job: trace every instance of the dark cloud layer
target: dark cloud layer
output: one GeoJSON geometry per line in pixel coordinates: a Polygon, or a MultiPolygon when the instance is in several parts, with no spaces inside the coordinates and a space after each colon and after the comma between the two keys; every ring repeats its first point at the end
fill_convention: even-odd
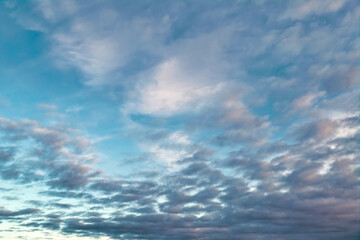
{"type": "MultiPolygon", "coordinates": [[[[3,158],[1,174],[3,179],[12,179],[18,183],[44,181],[50,190],[40,194],[61,199],[76,199],[72,204],[56,202],[46,205],[37,204],[42,210],[31,208],[16,211],[0,210],[1,219],[9,219],[36,214],[42,217],[35,219],[30,218],[23,226],[58,230],[68,234],[77,234],[89,236],[97,236],[106,235],[116,239],[240,239],[276,239],[358,239],[359,232],[358,174],[359,170],[357,145],[359,137],[358,132],[342,136],[337,134],[347,128],[354,129],[359,118],[355,116],[332,121],[322,120],[293,126],[294,131],[290,131],[297,141],[292,144],[277,143],[257,147],[257,151],[244,151],[230,152],[225,159],[216,159],[210,153],[197,155],[182,161],[179,170],[163,175],[157,179],[131,180],[108,178],[100,172],[93,171],[90,163],[81,161],[81,153],[63,154],[63,144],[69,136],[63,136],[60,142],[55,132],[46,127],[42,126],[43,135],[41,139],[32,135],[34,130],[23,124],[7,121],[16,126],[16,131],[21,131],[24,137],[19,140],[14,138],[14,143],[25,141],[34,141],[36,147],[48,152],[48,158],[42,158],[30,163],[23,159],[23,165],[16,156],[16,148],[1,148],[3,158]],[[64,210],[61,216],[45,215],[48,207],[64,210]],[[81,201],[94,212],[73,210],[81,201]],[[43,175],[35,177],[33,169],[44,171],[43,175]],[[112,211],[110,215],[104,215],[105,211],[112,211]]],[[[3,138],[13,134],[13,130],[2,129],[3,138]]],[[[35,156],[39,156],[33,151],[29,152],[35,156]]]]}
{"type": "MultiPolygon", "coordinates": [[[[50,190],[40,194],[63,199],[75,199],[72,204],[56,202],[46,205],[37,204],[42,210],[31,208],[16,211],[0,210],[1,219],[8,219],[37,214],[37,219],[30,218],[23,226],[57,230],[70,234],[76,234],[88,236],[99,236],[106,235],[116,239],[302,239],[357,239],[359,235],[358,171],[359,171],[357,144],[359,137],[357,132],[353,135],[334,137],[335,133],[345,127],[357,127],[352,123],[359,118],[349,117],[332,123],[332,134],[321,134],[321,141],[313,143],[313,137],[318,135],[317,131],[305,132],[298,143],[290,145],[279,144],[272,146],[259,147],[257,151],[250,155],[247,151],[231,152],[226,159],[216,161],[209,155],[200,161],[195,158],[186,160],[178,171],[166,174],[158,179],[130,180],[107,178],[99,173],[89,176],[90,165],[86,164],[82,167],[64,162],[60,165],[51,165],[56,159],[43,159],[39,169],[49,172],[44,177],[50,189],[67,189],[63,192],[50,190]],[[47,207],[65,210],[61,215],[46,214],[47,207]],[[81,205],[80,200],[88,210],[71,210],[81,205]],[[321,169],[330,161],[328,168],[322,173],[321,169]],[[269,158],[275,151],[279,154],[269,158]],[[111,215],[104,214],[111,210],[111,215]]],[[[23,172],[19,175],[12,175],[14,180],[22,181],[26,178],[36,182],[30,172],[23,172]]],[[[53,150],[53,141],[42,141],[42,145],[53,150]]],[[[311,127],[323,124],[322,120],[318,123],[308,125],[311,127]]],[[[10,158],[9,163],[15,160],[10,158]]]]}

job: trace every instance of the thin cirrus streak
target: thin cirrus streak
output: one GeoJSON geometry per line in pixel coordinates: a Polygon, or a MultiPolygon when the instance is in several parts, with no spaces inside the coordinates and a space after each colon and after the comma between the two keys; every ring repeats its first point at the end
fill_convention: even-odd
{"type": "Polygon", "coordinates": [[[358,29],[359,5],[355,0],[257,1],[130,1],[41,0],[37,1],[5,1],[0,4],[0,167],[0,239],[209,239],[242,240],[359,239],[359,54],[358,29]]]}

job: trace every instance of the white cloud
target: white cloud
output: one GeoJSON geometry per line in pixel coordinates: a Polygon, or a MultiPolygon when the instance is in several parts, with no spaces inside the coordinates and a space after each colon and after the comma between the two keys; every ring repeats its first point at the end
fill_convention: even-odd
{"type": "Polygon", "coordinates": [[[84,109],[83,108],[83,107],[78,105],[74,105],[74,106],[69,107],[64,111],[69,112],[79,112],[84,109]]]}
{"type": "Polygon", "coordinates": [[[62,16],[57,16],[56,5],[52,4],[40,7],[46,21],[60,21],[62,17],[68,19],[63,26],[49,30],[49,34],[53,45],[52,52],[54,59],[59,66],[69,66],[74,67],[79,70],[84,75],[86,85],[95,86],[117,83],[123,80],[122,69],[130,63],[138,53],[145,52],[150,55],[157,55],[159,46],[168,28],[169,24],[165,21],[157,19],[144,18],[140,16],[128,19],[125,19],[119,11],[115,11],[106,5],[101,5],[97,8],[93,6],[89,9],[89,13],[85,15],[80,11],[72,16],[71,14],[76,7],[62,6],[59,8],[71,9],[65,11],[62,16]]]}
{"type": "Polygon", "coordinates": [[[224,28],[201,34],[196,37],[184,39],[162,49],[163,55],[163,60],[158,65],[146,72],[138,76],[139,82],[131,99],[133,106],[127,106],[128,111],[161,116],[169,116],[189,111],[197,111],[212,103],[215,98],[219,100],[219,96],[230,86],[229,70],[232,65],[229,61],[224,52],[228,43],[229,39],[233,33],[231,28],[224,28]]]}
{"type": "Polygon", "coordinates": [[[41,109],[49,111],[56,111],[58,109],[57,106],[52,104],[41,103],[36,106],[40,109],[41,109]]]}
{"type": "Polygon", "coordinates": [[[324,95],[326,93],[322,91],[323,92],[313,93],[307,94],[294,100],[293,103],[293,107],[296,109],[304,109],[312,106],[314,100],[319,97],[324,95]]]}
{"type": "Polygon", "coordinates": [[[166,138],[161,141],[155,142],[147,142],[144,144],[139,145],[143,150],[151,155],[152,159],[167,166],[169,170],[175,170],[177,167],[177,162],[186,158],[192,156],[192,151],[190,147],[192,143],[188,135],[181,131],[175,131],[166,138]]]}
{"type": "Polygon", "coordinates": [[[312,0],[310,1],[294,1],[294,2],[291,6],[280,18],[281,19],[289,19],[287,18],[296,19],[303,19],[311,15],[316,15],[335,12],[339,10],[345,5],[346,1],[347,0],[312,0]]]}
{"type": "Polygon", "coordinates": [[[78,8],[76,2],[76,1],[69,0],[55,1],[47,0],[43,0],[41,1],[36,1],[36,8],[46,20],[52,22],[56,22],[58,21],[65,16],[75,13],[78,8]]]}
{"type": "Polygon", "coordinates": [[[150,114],[163,116],[167,116],[189,110],[195,110],[207,103],[203,100],[220,91],[224,84],[220,83],[208,84],[204,81],[205,76],[201,73],[189,72],[183,67],[181,62],[177,58],[172,58],[158,66],[155,71],[153,79],[148,85],[139,90],[139,101],[136,107],[136,111],[145,114],[150,114]]]}

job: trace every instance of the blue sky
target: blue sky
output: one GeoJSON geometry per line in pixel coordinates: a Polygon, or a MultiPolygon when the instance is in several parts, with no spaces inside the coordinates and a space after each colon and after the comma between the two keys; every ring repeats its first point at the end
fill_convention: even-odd
{"type": "Polygon", "coordinates": [[[240,239],[244,240],[279,239],[293,240],[302,239],[359,239],[359,128],[359,6],[356,0],[252,1],[71,1],[38,0],[34,1],[1,1],[0,9],[0,239],[240,239]]]}

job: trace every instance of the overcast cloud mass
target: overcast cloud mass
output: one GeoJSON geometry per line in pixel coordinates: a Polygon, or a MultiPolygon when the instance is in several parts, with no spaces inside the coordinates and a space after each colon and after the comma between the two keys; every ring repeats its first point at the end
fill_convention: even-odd
{"type": "Polygon", "coordinates": [[[355,0],[328,0],[276,1],[268,0],[194,1],[48,0],[20,1],[0,1],[0,239],[55,240],[201,239],[208,240],[359,240],[359,3],[355,0]]]}

